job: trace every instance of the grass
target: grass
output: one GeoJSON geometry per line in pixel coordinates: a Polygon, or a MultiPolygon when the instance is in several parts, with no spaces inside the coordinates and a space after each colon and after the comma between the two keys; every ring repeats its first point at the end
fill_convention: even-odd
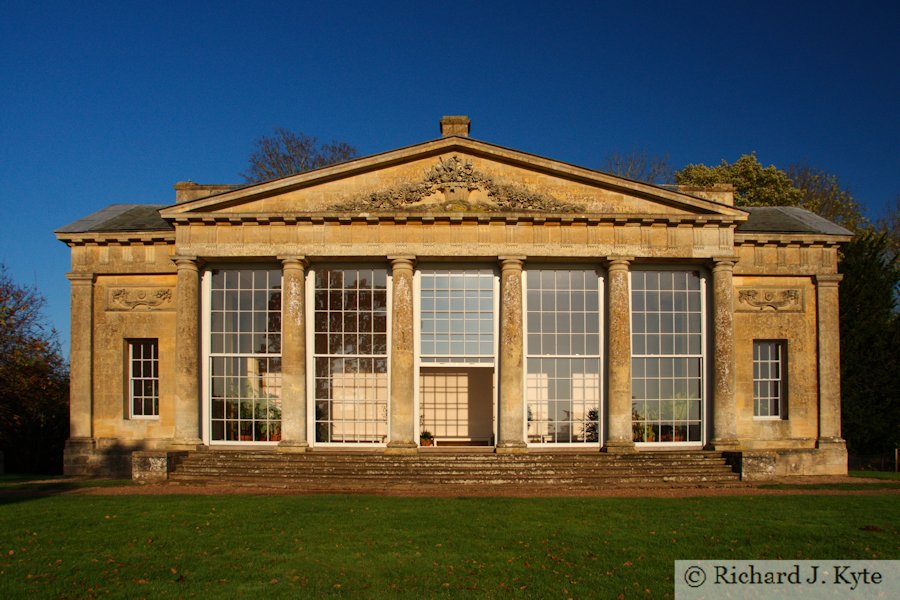
{"type": "Polygon", "coordinates": [[[852,491],[875,490],[887,490],[900,489],[900,473],[868,471],[852,471],[848,474],[852,477],[882,480],[877,482],[861,481],[857,482],[827,483],[812,483],[808,484],[800,483],[784,484],[782,483],[757,485],[763,489],[772,489],[785,490],[789,489],[810,490],[841,490],[852,491]]]}
{"type": "Polygon", "coordinates": [[[128,597],[304,597],[425,598],[462,595],[482,597],[600,597],[651,598],[672,596],[673,561],[678,558],[717,559],[896,559],[900,558],[900,505],[895,494],[859,496],[757,496],[677,499],[647,498],[393,498],[358,496],[82,496],[0,497],[0,553],[0,597],[128,597]]]}
{"type": "Polygon", "coordinates": [[[900,472],[870,471],[850,471],[849,474],[851,477],[855,477],[879,479],[898,481],[900,481],[900,472]]]}
{"type": "Polygon", "coordinates": [[[108,487],[116,487],[134,485],[136,484],[131,480],[95,479],[77,479],[65,478],[61,476],[4,474],[0,476],[0,490],[14,490],[34,492],[52,493],[81,488],[108,487]]]}

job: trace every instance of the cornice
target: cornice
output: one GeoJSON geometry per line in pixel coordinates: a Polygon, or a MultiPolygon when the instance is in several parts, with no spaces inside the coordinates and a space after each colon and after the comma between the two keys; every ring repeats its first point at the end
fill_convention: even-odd
{"type": "Polygon", "coordinates": [[[813,246],[836,246],[851,241],[853,236],[816,233],[787,233],[765,232],[735,232],[734,246],[744,245],[757,246],[785,246],[790,245],[813,246]]]}
{"type": "Polygon", "coordinates": [[[90,232],[68,233],[56,233],[54,237],[70,246],[89,245],[169,245],[175,243],[175,231],[159,231],[157,232],[90,232]]]}
{"type": "Polygon", "coordinates": [[[651,225],[732,228],[743,220],[721,215],[688,215],[624,213],[518,212],[380,212],[376,213],[364,212],[353,213],[330,211],[321,212],[260,214],[256,213],[185,213],[172,218],[177,227],[192,224],[240,226],[244,225],[350,223],[378,224],[383,222],[396,224],[411,223],[451,223],[464,222],[491,223],[574,224],[651,225]]]}

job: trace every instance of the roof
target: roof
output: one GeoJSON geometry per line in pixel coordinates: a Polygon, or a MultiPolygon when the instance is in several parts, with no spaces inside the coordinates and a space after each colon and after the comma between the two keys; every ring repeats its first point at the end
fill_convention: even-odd
{"type": "Polygon", "coordinates": [[[846,229],[816,214],[804,209],[796,207],[740,207],[750,213],[748,220],[738,225],[737,232],[742,233],[766,232],[793,233],[805,233],[848,236],[854,234],[846,229]]]}
{"type": "Polygon", "coordinates": [[[114,204],[56,230],[56,233],[111,232],[126,231],[169,231],[174,230],[174,226],[160,217],[159,210],[166,205],[132,204],[114,204]]]}
{"type": "MultiPolygon", "coordinates": [[[[160,217],[159,210],[167,205],[127,204],[114,204],[56,230],[57,233],[111,232],[122,231],[173,231],[175,226],[160,217]]],[[[743,233],[766,232],[795,233],[806,233],[834,235],[853,235],[850,231],[807,210],[796,207],[741,207],[750,213],[747,221],[739,224],[736,232],[743,233]]]]}

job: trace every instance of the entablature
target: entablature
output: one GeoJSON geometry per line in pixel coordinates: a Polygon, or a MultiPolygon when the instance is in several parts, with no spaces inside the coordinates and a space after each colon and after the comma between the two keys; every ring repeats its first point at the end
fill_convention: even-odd
{"type": "Polygon", "coordinates": [[[459,222],[516,224],[521,223],[540,224],[594,224],[607,223],[617,225],[627,224],[733,228],[744,219],[722,215],[683,215],[638,213],[632,214],[582,214],[543,212],[539,213],[496,213],[474,212],[422,213],[383,213],[369,212],[357,213],[335,212],[315,212],[311,213],[260,214],[252,213],[185,213],[171,218],[176,226],[188,224],[226,225],[251,225],[321,223],[364,223],[371,224],[388,223],[395,224],[412,223],[459,222]]]}
{"type": "Polygon", "coordinates": [[[67,233],[55,233],[56,238],[71,247],[88,245],[107,246],[113,245],[122,246],[155,245],[170,245],[175,243],[176,235],[174,231],[148,232],[89,232],[67,233]]]}

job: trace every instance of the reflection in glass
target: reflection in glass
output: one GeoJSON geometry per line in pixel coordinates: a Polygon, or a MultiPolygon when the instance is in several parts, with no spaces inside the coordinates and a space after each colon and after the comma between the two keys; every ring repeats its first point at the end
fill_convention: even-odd
{"type": "Polygon", "coordinates": [[[633,271],[632,276],[632,386],[633,406],[632,418],[633,438],[634,442],[700,442],[702,419],[702,326],[701,279],[698,273],[683,271],[633,271]]]}
{"type": "Polygon", "coordinates": [[[322,344],[317,334],[314,353],[315,387],[315,441],[322,443],[384,443],[387,435],[387,269],[324,268],[315,270],[314,319],[317,328],[323,328],[322,344]]]}
{"type": "Polygon", "coordinates": [[[532,443],[599,443],[599,414],[601,403],[599,289],[599,277],[595,270],[579,269],[547,269],[526,270],[527,309],[526,320],[526,379],[528,441],[532,443]]]}

